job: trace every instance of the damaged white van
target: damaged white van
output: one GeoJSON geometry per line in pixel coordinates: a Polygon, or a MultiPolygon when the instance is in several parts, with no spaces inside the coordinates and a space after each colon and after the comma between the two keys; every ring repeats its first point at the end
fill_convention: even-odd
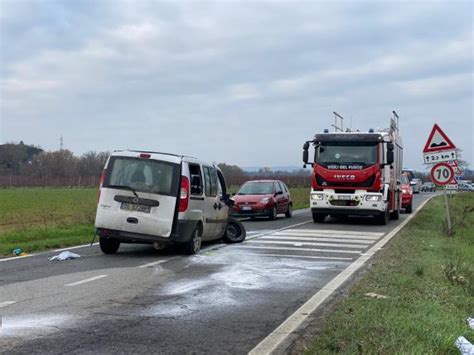
{"type": "Polygon", "coordinates": [[[153,244],[155,248],[160,249],[170,243],[179,244],[186,254],[196,254],[200,250],[201,242],[223,238],[227,242],[242,242],[246,235],[244,227],[239,221],[229,217],[229,210],[233,203],[228,194],[223,174],[215,165],[203,162],[191,157],[156,152],[125,150],[112,153],[105,165],[101,180],[95,226],[100,239],[101,250],[106,254],[112,254],[117,252],[121,243],[140,243],[153,244]]]}

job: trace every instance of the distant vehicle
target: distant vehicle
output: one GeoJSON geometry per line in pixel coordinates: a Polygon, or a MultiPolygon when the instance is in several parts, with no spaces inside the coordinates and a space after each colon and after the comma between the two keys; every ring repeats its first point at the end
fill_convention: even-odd
{"type": "Polygon", "coordinates": [[[436,190],[436,185],[434,183],[430,182],[427,182],[423,183],[420,189],[421,191],[428,192],[435,192],[436,190]]]}
{"type": "Polygon", "coordinates": [[[413,191],[408,180],[408,178],[406,174],[402,174],[401,179],[402,201],[402,208],[404,208],[406,213],[411,213],[412,211],[413,199],[413,191]]]}
{"type": "Polygon", "coordinates": [[[379,224],[386,225],[390,218],[398,220],[401,207],[401,192],[398,184],[401,175],[403,156],[403,148],[398,126],[398,117],[394,111],[394,116],[390,121],[389,128],[376,132],[370,128],[368,132],[352,131],[331,133],[327,130],[317,134],[303,145],[303,162],[312,166],[312,173],[310,199],[310,206],[314,223],[323,223],[328,214],[335,217],[342,216],[358,215],[373,216],[379,224]],[[309,161],[309,150],[311,144],[315,160],[309,161]]]}
{"type": "Polygon", "coordinates": [[[412,178],[414,179],[411,179],[410,184],[413,190],[413,193],[418,193],[420,192],[422,183],[420,179],[416,178],[412,178]]]}
{"type": "Polygon", "coordinates": [[[231,211],[231,216],[242,217],[268,217],[272,220],[276,219],[278,214],[284,213],[289,219],[292,215],[293,204],[288,187],[280,180],[255,180],[246,182],[240,189],[238,193],[233,197],[234,205],[231,211]]]}
{"type": "Polygon", "coordinates": [[[407,168],[403,168],[401,173],[407,176],[409,183],[415,176],[415,170],[413,169],[407,168]]]}
{"type": "Polygon", "coordinates": [[[158,250],[171,243],[181,246],[186,254],[195,254],[199,252],[202,240],[213,240],[222,238],[229,242],[242,242],[245,238],[245,229],[239,221],[229,217],[229,211],[233,204],[227,192],[225,180],[221,171],[212,164],[203,162],[191,157],[155,152],[126,150],[112,153],[105,165],[99,189],[99,198],[95,224],[97,233],[100,237],[100,248],[106,254],[113,254],[117,252],[121,243],[131,243],[152,244],[158,250]]]}
{"type": "Polygon", "coordinates": [[[458,183],[458,191],[473,192],[474,190],[474,186],[472,184],[465,182],[462,182],[458,183]]]}

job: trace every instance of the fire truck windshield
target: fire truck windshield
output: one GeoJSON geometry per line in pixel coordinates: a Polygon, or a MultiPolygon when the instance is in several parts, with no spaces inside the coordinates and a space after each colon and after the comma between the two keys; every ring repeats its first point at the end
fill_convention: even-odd
{"type": "Polygon", "coordinates": [[[377,144],[362,142],[322,142],[317,148],[315,159],[316,163],[330,169],[345,169],[358,170],[377,163],[377,144]]]}

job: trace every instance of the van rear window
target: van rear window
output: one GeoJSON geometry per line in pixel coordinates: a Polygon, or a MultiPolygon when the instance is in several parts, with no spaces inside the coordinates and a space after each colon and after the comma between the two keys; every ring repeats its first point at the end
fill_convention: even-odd
{"type": "Polygon", "coordinates": [[[108,165],[103,187],[108,187],[128,189],[129,188],[139,192],[153,193],[162,195],[177,196],[179,180],[179,164],[150,159],[142,159],[130,157],[111,157],[108,165]]]}

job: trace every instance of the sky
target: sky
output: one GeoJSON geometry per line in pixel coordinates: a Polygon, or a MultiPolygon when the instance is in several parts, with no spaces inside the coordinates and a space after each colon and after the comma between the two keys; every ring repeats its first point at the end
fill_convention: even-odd
{"type": "Polygon", "coordinates": [[[404,166],[423,170],[422,148],[434,123],[438,123],[463,152],[463,159],[474,165],[473,135],[473,1],[340,1],[270,2],[218,1],[108,1],[0,0],[0,143],[20,141],[41,146],[44,150],[57,150],[62,135],[65,147],[78,155],[88,151],[110,151],[127,148],[171,152],[199,157],[203,160],[248,166],[301,166],[302,144],[334,123],[333,110],[345,117],[346,124],[362,131],[387,127],[392,110],[398,111],[405,149],[404,166]]]}

